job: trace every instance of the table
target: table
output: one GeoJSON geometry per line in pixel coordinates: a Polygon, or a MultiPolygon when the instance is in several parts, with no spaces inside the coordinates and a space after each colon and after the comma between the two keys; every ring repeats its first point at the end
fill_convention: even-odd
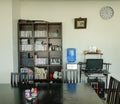
{"type": "Polygon", "coordinates": [[[94,90],[88,85],[87,84],[83,84],[79,83],[80,84],[41,84],[37,86],[38,90],[38,95],[35,99],[31,101],[27,101],[25,98],[25,89],[27,88],[13,88],[9,85],[11,84],[0,84],[0,104],[103,104],[102,100],[98,97],[94,90]]]}

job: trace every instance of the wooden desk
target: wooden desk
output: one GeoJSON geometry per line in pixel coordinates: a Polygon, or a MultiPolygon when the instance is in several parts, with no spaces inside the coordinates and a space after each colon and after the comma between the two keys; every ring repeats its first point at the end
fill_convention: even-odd
{"type": "Polygon", "coordinates": [[[51,84],[53,85],[46,84],[42,84],[37,87],[39,91],[38,90],[38,95],[36,99],[33,100],[28,102],[25,98],[25,89],[23,88],[11,88],[11,86],[7,84],[0,84],[0,104],[103,104],[102,100],[100,99],[92,88],[87,85],[79,84],[51,84]]]}

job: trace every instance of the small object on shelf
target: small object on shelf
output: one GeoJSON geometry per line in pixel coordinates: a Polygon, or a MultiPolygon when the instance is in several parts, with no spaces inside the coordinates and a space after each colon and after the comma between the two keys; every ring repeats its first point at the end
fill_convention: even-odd
{"type": "Polygon", "coordinates": [[[54,71],[53,76],[54,79],[61,79],[62,77],[62,72],[54,71]]]}
{"type": "Polygon", "coordinates": [[[60,58],[51,58],[50,60],[50,64],[58,64],[59,66],[60,62],[60,58]]]}
{"type": "Polygon", "coordinates": [[[20,31],[20,35],[21,33],[20,37],[32,37],[32,31],[20,31]]]}
{"type": "Polygon", "coordinates": [[[84,55],[89,54],[102,54],[100,49],[99,49],[94,46],[90,46],[88,50],[84,50],[83,54],[84,52],[84,55]]]}
{"type": "Polygon", "coordinates": [[[89,48],[89,52],[96,52],[96,46],[90,46],[89,48]]]}
{"type": "Polygon", "coordinates": [[[30,89],[26,89],[25,92],[25,97],[26,99],[30,97],[31,93],[30,94],[30,89]]]}
{"type": "Polygon", "coordinates": [[[35,98],[37,95],[37,90],[38,92],[37,88],[32,88],[31,90],[31,94],[32,98],[35,98]]]}
{"type": "Polygon", "coordinates": [[[47,77],[46,78],[47,74],[47,70],[44,69],[46,68],[42,68],[37,67],[33,68],[35,69],[35,79],[40,79],[38,80],[42,79],[46,79],[47,77]]]}
{"type": "Polygon", "coordinates": [[[58,78],[61,79],[62,79],[62,72],[59,72],[58,74],[58,78]]]}
{"type": "Polygon", "coordinates": [[[96,49],[96,53],[99,53],[97,54],[101,53],[101,50],[100,49],[96,49]]]}
{"type": "Polygon", "coordinates": [[[54,79],[57,79],[58,77],[58,71],[54,71],[53,76],[54,79]]]}
{"type": "Polygon", "coordinates": [[[50,78],[51,80],[53,78],[53,74],[51,72],[49,76],[50,78]]]}
{"type": "Polygon", "coordinates": [[[60,35],[58,30],[56,30],[57,37],[61,36],[60,35]]]}
{"type": "Polygon", "coordinates": [[[46,37],[47,35],[47,31],[45,30],[36,30],[35,33],[35,37],[46,37]]]}

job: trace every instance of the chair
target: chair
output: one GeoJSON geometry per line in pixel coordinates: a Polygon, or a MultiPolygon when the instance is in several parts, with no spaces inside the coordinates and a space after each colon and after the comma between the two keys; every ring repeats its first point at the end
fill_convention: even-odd
{"type": "Polygon", "coordinates": [[[19,73],[15,72],[12,72],[11,75],[11,86],[14,87],[18,87],[19,83],[19,73]]]}
{"type": "Polygon", "coordinates": [[[111,76],[110,78],[109,87],[108,91],[107,96],[106,104],[120,104],[120,82],[118,80],[111,76]]]}
{"type": "Polygon", "coordinates": [[[11,75],[11,86],[14,87],[19,87],[21,85],[25,85],[29,83],[29,77],[28,73],[22,73],[12,72],[11,75]]]}
{"type": "Polygon", "coordinates": [[[120,82],[118,86],[118,91],[116,97],[116,104],[120,104],[120,82]]]}
{"type": "Polygon", "coordinates": [[[78,70],[63,70],[63,83],[78,83],[78,70]]]}

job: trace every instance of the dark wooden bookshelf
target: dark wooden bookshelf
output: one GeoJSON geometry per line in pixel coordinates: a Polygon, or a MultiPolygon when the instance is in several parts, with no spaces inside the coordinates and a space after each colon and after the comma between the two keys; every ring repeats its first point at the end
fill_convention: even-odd
{"type": "MultiPolygon", "coordinates": [[[[60,22],[49,22],[41,20],[19,20],[18,23],[18,68],[19,66],[18,72],[21,73],[28,73],[28,78],[31,82],[31,79],[34,83],[37,82],[58,82],[62,81],[62,79],[56,78],[50,78],[51,73],[53,75],[55,71],[61,72],[62,66],[62,23],[60,22]]],[[[21,80],[23,78],[25,77],[21,76],[21,80]]]]}

